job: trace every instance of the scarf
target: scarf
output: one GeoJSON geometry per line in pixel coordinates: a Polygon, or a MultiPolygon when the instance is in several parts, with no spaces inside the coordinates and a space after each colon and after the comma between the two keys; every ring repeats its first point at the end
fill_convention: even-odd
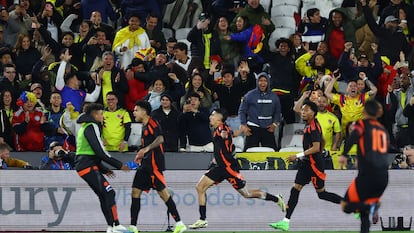
{"type": "Polygon", "coordinates": [[[124,42],[129,39],[129,43],[128,48],[129,49],[133,48],[135,42],[139,47],[141,45],[141,41],[140,41],[138,36],[146,31],[141,27],[139,27],[136,31],[132,32],[129,30],[129,26],[127,26],[118,31],[114,40],[112,50],[113,50],[118,46],[119,46],[124,42]]]}

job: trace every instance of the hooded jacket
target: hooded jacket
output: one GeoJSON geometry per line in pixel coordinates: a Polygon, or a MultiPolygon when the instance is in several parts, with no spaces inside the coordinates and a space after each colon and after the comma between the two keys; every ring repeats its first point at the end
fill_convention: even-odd
{"type": "Polygon", "coordinates": [[[256,89],[249,91],[244,97],[239,109],[239,116],[242,124],[248,124],[253,125],[257,125],[262,128],[265,128],[273,123],[277,123],[281,121],[281,107],[279,99],[277,95],[271,91],[270,84],[271,83],[270,78],[266,73],[263,72],[259,74],[258,73],[257,78],[256,89]],[[258,85],[258,80],[262,77],[266,77],[268,84],[268,86],[265,92],[261,92],[258,85]]]}

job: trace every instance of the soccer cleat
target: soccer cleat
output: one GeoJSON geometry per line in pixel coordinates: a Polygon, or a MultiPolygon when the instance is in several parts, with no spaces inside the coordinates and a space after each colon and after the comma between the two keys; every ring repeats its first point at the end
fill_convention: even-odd
{"type": "Polygon", "coordinates": [[[379,218],[379,216],[378,211],[380,206],[380,202],[375,202],[377,203],[372,204],[370,210],[370,214],[372,219],[372,223],[375,224],[378,222],[379,218]]]}
{"type": "Polygon", "coordinates": [[[112,233],[113,226],[112,228],[112,226],[108,226],[106,232],[107,233],[112,233]]]}
{"type": "Polygon", "coordinates": [[[190,225],[189,226],[190,230],[191,229],[205,228],[209,225],[208,224],[207,220],[203,220],[199,219],[200,220],[197,220],[194,224],[190,225]]]}
{"type": "Polygon", "coordinates": [[[275,229],[279,229],[284,231],[288,231],[289,229],[289,222],[282,220],[281,221],[274,223],[270,223],[269,226],[275,229]]]}
{"type": "Polygon", "coordinates": [[[138,233],[139,232],[136,226],[132,225],[131,225],[126,229],[130,232],[133,233],[138,233]]]}
{"type": "Polygon", "coordinates": [[[173,232],[174,233],[182,233],[186,231],[187,229],[188,228],[184,225],[186,224],[180,223],[181,224],[177,223],[175,226],[175,228],[173,232]]]}
{"type": "Polygon", "coordinates": [[[282,195],[278,194],[275,196],[278,198],[277,205],[281,208],[282,212],[285,212],[286,210],[286,205],[283,199],[282,195]]]}
{"type": "Polygon", "coordinates": [[[361,213],[358,212],[354,213],[354,218],[358,220],[359,218],[360,220],[360,214],[361,213]]]}
{"type": "Polygon", "coordinates": [[[116,225],[118,226],[114,226],[112,229],[112,233],[124,233],[129,232],[127,228],[122,225],[116,225]]]}

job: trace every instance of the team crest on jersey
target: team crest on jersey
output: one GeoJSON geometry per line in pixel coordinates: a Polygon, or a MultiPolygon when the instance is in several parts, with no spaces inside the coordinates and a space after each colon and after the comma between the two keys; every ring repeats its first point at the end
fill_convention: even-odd
{"type": "Polygon", "coordinates": [[[36,115],[34,119],[36,120],[34,121],[40,121],[40,116],[36,115]]]}

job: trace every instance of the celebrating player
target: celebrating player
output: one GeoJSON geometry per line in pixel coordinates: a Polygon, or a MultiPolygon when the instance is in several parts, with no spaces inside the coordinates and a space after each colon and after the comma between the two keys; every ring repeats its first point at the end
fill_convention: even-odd
{"type": "Polygon", "coordinates": [[[352,128],[352,132],[346,142],[344,150],[344,155],[340,156],[339,160],[341,164],[346,164],[347,158],[347,153],[353,144],[358,144],[357,165],[358,163],[358,175],[352,182],[349,187],[341,204],[342,210],[346,213],[360,213],[361,226],[360,233],[369,232],[370,224],[369,215],[372,214],[372,223],[377,223],[378,219],[378,209],[380,205],[380,199],[388,184],[388,175],[389,163],[387,157],[389,138],[387,131],[376,119],[382,115],[382,105],[374,100],[370,100],[365,103],[364,112],[364,119],[353,123],[352,128]]]}
{"type": "Polygon", "coordinates": [[[273,195],[261,190],[257,190],[247,189],[246,182],[243,177],[239,172],[239,165],[235,157],[235,147],[232,141],[232,133],[229,127],[224,123],[227,118],[227,114],[224,109],[216,109],[210,116],[210,124],[215,129],[213,134],[214,152],[213,166],[202,176],[197,185],[196,188],[198,195],[200,219],[188,227],[192,229],[204,228],[208,226],[208,223],[206,219],[206,192],[209,187],[216,183],[221,183],[225,178],[244,198],[257,198],[270,201],[277,203],[284,213],[285,209],[285,204],[281,195],[273,195]]]}
{"type": "Polygon", "coordinates": [[[269,224],[272,228],[288,231],[289,229],[289,224],[291,216],[298,202],[299,195],[302,188],[311,181],[320,199],[326,200],[335,203],[339,204],[341,200],[341,197],[333,193],[327,192],[324,187],[326,176],[324,172],[324,161],[321,154],[323,147],[323,143],[321,127],[315,117],[318,111],[318,108],[316,104],[306,99],[302,105],[301,116],[306,123],[304,130],[303,141],[303,146],[304,152],[289,156],[288,160],[292,162],[298,160],[299,165],[294,184],[292,188],[287,206],[287,211],[284,219],[278,222],[269,224]]]}
{"type": "Polygon", "coordinates": [[[164,150],[163,149],[162,144],[164,140],[160,126],[150,115],[151,109],[151,105],[146,101],[138,101],[133,112],[136,122],[140,122],[143,124],[142,129],[142,147],[138,152],[135,158],[135,162],[142,164],[138,168],[135,175],[132,186],[131,220],[131,224],[127,229],[132,232],[138,233],[137,224],[138,216],[140,209],[141,201],[140,197],[143,191],[149,190],[152,188],[156,190],[161,198],[165,203],[169,212],[176,222],[174,233],[183,233],[187,228],[181,220],[174,201],[168,191],[166,182],[162,172],[165,170],[164,150]]]}

